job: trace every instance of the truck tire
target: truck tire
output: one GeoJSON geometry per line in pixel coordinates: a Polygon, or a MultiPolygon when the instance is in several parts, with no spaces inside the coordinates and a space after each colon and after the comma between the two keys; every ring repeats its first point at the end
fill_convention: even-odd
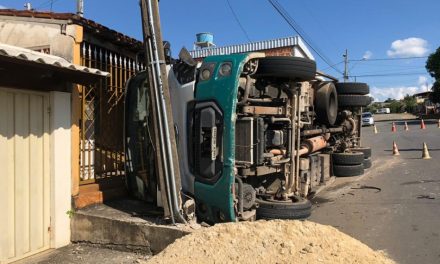
{"type": "Polygon", "coordinates": [[[372,166],[372,162],[371,158],[366,158],[368,159],[364,159],[363,163],[364,167],[364,169],[367,169],[371,167],[372,166]]]}
{"type": "Polygon", "coordinates": [[[266,200],[256,199],[259,206],[256,210],[257,219],[305,219],[311,215],[311,211],[312,205],[310,201],[304,198],[300,197],[295,197],[295,201],[282,201],[266,200]]]}
{"type": "Polygon", "coordinates": [[[361,164],[355,165],[339,165],[333,164],[333,172],[334,176],[341,177],[345,177],[358,176],[363,174],[364,172],[364,167],[362,162],[361,164]]]}
{"type": "Polygon", "coordinates": [[[340,165],[358,165],[363,163],[364,161],[364,153],[360,152],[349,152],[345,153],[335,153],[331,154],[333,164],[340,165]]]}
{"type": "Polygon", "coordinates": [[[309,81],[314,79],[316,74],[316,62],[312,60],[304,58],[297,57],[279,56],[275,56],[271,57],[267,57],[259,59],[257,72],[253,75],[256,77],[274,77],[285,78],[294,80],[299,81],[309,81]]]}
{"type": "Polygon", "coordinates": [[[343,94],[351,94],[362,95],[366,95],[368,94],[370,90],[368,84],[364,83],[348,82],[346,83],[337,83],[335,84],[338,94],[342,95],[343,94]]]}
{"type": "Polygon", "coordinates": [[[365,153],[364,154],[364,159],[370,158],[372,155],[372,151],[370,147],[355,147],[357,148],[353,148],[349,149],[352,151],[365,153]]]}
{"type": "Polygon", "coordinates": [[[371,97],[363,95],[343,94],[339,95],[338,96],[338,100],[339,106],[346,107],[364,107],[369,105],[372,101],[371,97]]]}
{"type": "Polygon", "coordinates": [[[314,102],[317,118],[320,122],[331,126],[335,124],[337,118],[338,110],[338,99],[336,89],[333,83],[327,82],[321,83],[316,91],[315,100],[315,104],[314,102]]]}

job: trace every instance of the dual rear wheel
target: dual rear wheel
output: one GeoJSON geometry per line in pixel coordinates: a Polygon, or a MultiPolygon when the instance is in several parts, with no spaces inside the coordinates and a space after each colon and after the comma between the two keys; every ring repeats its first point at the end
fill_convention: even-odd
{"type": "Polygon", "coordinates": [[[372,164],[371,157],[371,148],[365,147],[361,147],[357,148],[353,148],[348,151],[350,152],[338,153],[332,153],[333,175],[339,177],[345,177],[358,176],[363,174],[365,169],[370,168],[372,164]]]}

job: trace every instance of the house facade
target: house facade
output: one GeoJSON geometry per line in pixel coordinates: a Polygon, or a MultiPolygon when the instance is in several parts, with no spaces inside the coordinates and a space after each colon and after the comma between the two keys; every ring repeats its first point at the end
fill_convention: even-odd
{"type": "Polygon", "coordinates": [[[70,244],[70,219],[68,213],[71,209],[71,132],[72,128],[71,115],[71,94],[74,82],[88,85],[101,81],[110,74],[98,70],[73,65],[63,58],[0,43],[0,178],[2,182],[0,186],[0,263],[9,263],[51,248],[57,248],[70,244]]]}
{"type": "Polygon", "coordinates": [[[143,64],[137,61],[143,44],[136,40],[97,23],[74,14],[1,9],[0,14],[0,43],[13,45],[61,57],[75,65],[80,65],[102,70],[110,73],[110,77],[92,85],[74,85],[70,102],[72,123],[71,130],[71,191],[75,207],[79,208],[125,194],[123,139],[123,98],[126,81],[137,71],[143,68],[143,64]]]}

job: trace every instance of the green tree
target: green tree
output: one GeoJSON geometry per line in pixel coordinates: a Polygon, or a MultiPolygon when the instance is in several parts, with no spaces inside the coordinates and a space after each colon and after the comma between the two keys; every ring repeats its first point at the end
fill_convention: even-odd
{"type": "Polygon", "coordinates": [[[416,110],[417,105],[417,101],[415,97],[411,96],[408,94],[404,97],[403,102],[403,104],[407,112],[412,113],[416,110]]]}
{"type": "Polygon", "coordinates": [[[431,100],[435,103],[440,103],[440,46],[436,51],[429,56],[425,66],[430,75],[435,79],[435,81],[432,88],[433,93],[431,95],[431,100]]]}
{"type": "Polygon", "coordinates": [[[402,112],[403,108],[404,108],[404,104],[402,102],[395,100],[394,100],[389,104],[390,112],[393,113],[398,113],[402,112]]]}
{"type": "Polygon", "coordinates": [[[381,105],[378,103],[373,103],[369,105],[364,108],[364,111],[367,112],[376,113],[379,108],[381,108],[381,105]]]}
{"type": "Polygon", "coordinates": [[[388,103],[395,101],[395,99],[389,98],[388,98],[383,102],[388,103]]]}

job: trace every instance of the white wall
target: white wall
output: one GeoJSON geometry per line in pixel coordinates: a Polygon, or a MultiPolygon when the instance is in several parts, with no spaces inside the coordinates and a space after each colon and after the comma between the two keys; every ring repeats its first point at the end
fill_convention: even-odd
{"type": "Polygon", "coordinates": [[[37,49],[45,47],[50,48],[50,53],[53,55],[59,56],[69,61],[73,61],[73,51],[74,39],[78,36],[75,36],[76,25],[67,25],[64,31],[60,22],[56,23],[55,22],[51,23],[50,20],[45,20],[48,22],[34,22],[27,18],[23,18],[4,16],[0,16],[0,42],[2,43],[30,49],[37,49]]]}
{"type": "Polygon", "coordinates": [[[50,121],[51,131],[50,139],[51,145],[51,223],[51,248],[57,248],[70,244],[70,218],[68,213],[71,209],[71,94],[60,92],[50,92],[51,117],[50,121]]]}

